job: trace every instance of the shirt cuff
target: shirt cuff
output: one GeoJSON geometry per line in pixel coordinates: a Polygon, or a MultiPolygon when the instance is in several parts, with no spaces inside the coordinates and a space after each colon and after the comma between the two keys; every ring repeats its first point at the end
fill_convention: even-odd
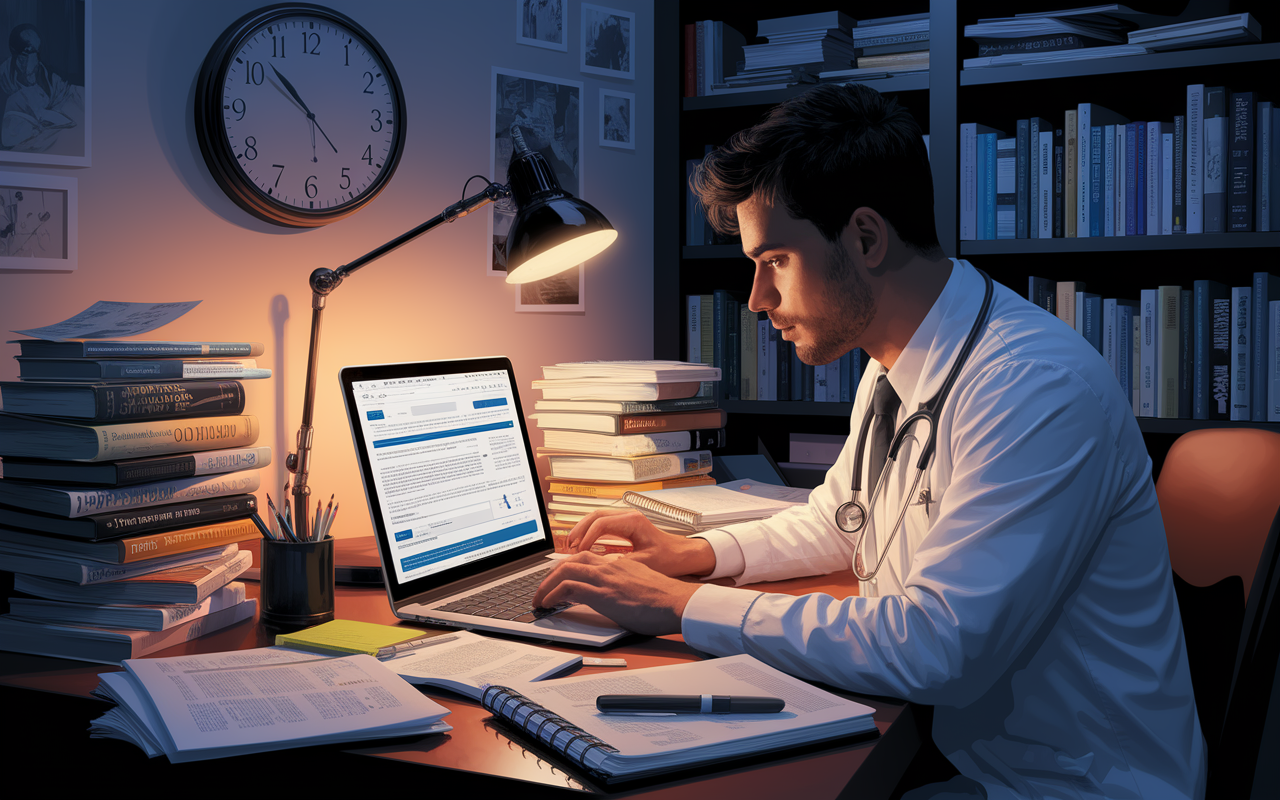
{"type": "Polygon", "coordinates": [[[726,531],[718,529],[714,529],[693,535],[689,538],[701,538],[705,540],[712,546],[716,561],[715,568],[709,575],[700,576],[700,580],[710,580],[741,575],[745,569],[745,558],[741,548],[736,539],[726,531]]]}
{"type": "Polygon", "coordinates": [[[685,643],[697,650],[719,656],[738,654],[744,652],[742,632],[746,617],[755,601],[762,595],[758,592],[704,583],[690,598],[683,612],[681,630],[685,643]]]}

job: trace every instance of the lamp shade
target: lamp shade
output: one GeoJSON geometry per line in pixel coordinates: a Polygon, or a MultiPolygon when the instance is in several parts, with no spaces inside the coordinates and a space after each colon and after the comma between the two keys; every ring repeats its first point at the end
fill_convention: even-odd
{"type": "Polygon", "coordinates": [[[518,210],[506,241],[507,283],[520,284],[548,277],[578,264],[602,251],[616,240],[617,232],[601,212],[588,203],[563,190],[546,160],[540,153],[517,149],[508,168],[509,185],[518,210]]]}

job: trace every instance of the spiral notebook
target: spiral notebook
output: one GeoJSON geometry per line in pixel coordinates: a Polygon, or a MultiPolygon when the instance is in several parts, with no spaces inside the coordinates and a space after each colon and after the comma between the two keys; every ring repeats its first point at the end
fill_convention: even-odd
{"type": "Polygon", "coordinates": [[[779,671],[748,655],[632,670],[608,675],[589,675],[527,683],[515,688],[491,685],[482,694],[482,705],[523,733],[605,783],[629,781],[684,769],[850,736],[865,738],[877,736],[872,708],[825,691],[779,671]],[[631,694],[667,694],[768,695],[786,700],[784,711],[774,714],[684,714],[667,716],[603,714],[595,709],[596,696],[620,692],[631,694]]]}
{"type": "Polygon", "coordinates": [[[688,487],[642,492],[627,491],[623,496],[624,503],[639,510],[655,523],[667,528],[699,532],[731,524],[768,518],[788,508],[806,503],[811,490],[762,483],[755,480],[738,480],[711,486],[688,487]]]}

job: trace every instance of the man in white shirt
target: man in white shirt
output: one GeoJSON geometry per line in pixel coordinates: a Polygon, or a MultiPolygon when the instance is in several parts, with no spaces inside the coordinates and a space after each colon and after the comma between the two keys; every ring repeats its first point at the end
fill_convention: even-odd
{"type": "MultiPolygon", "coordinates": [[[[838,461],[807,504],[771,518],[684,538],[660,532],[637,513],[594,512],[570,532],[570,546],[582,552],[606,532],[631,539],[634,554],[609,560],[584,551],[556,567],[540,589],[537,605],[581,601],[642,634],[682,633],[689,645],[714,655],[746,652],[792,674],[869,694],[888,695],[934,706],[933,740],[961,775],[908,796],[1201,798],[1206,760],[1148,454],[1128,401],[1105,361],[1074,330],[1002,286],[994,285],[990,314],[939,412],[936,449],[918,485],[913,484],[929,423],[913,425],[879,490],[863,540],[836,527],[836,510],[849,499],[860,436],[851,435],[838,461]],[[677,580],[675,576],[732,577],[739,584],[847,570],[854,561],[863,576],[859,597],[838,601],[824,594],[794,597],[677,580]]],[[[745,252],[757,264],[749,307],[764,311],[807,364],[826,364],[857,346],[873,357],[855,400],[851,426],[857,431],[873,402],[898,427],[945,384],[984,302],[986,282],[971,265],[943,257],[933,229],[931,178],[920,130],[905,110],[863,86],[821,87],[793,99],[707,157],[694,185],[718,230],[741,232],[745,252]]],[[[862,457],[862,502],[874,477],[870,452],[862,457]]]]}

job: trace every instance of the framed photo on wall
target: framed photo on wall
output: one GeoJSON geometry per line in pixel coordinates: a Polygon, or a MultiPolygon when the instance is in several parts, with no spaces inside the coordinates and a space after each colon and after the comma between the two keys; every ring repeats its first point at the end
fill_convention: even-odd
{"type": "Polygon", "coordinates": [[[66,271],[76,270],[78,257],[77,230],[78,225],[76,179],[24,173],[0,172],[0,269],[66,271]]]}
{"type": "Polygon", "coordinates": [[[0,34],[7,45],[0,55],[0,163],[89,167],[90,163],[91,79],[91,4],[89,0],[42,0],[33,3],[22,0],[0,0],[0,34]]]}
{"type": "MultiPolygon", "coordinates": [[[[583,172],[581,143],[583,139],[582,99],[583,83],[498,67],[493,67],[491,89],[491,176],[495,182],[507,184],[507,169],[514,147],[511,135],[512,125],[519,125],[526,145],[543,155],[554,172],[562,188],[575,196],[582,197],[583,172]]],[[[579,265],[559,275],[517,287],[516,311],[583,311],[583,268],[579,265]]],[[[486,258],[486,274],[493,276],[506,276],[505,252],[506,238],[515,217],[514,200],[506,199],[490,205],[490,244],[486,258]]]]}
{"type": "Polygon", "coordinates": [[[599,133],[601,146],[635,150],[635,125],[634,108],[635,94],[609,88],[600,88],[599,133]]]}
{"type": "Polygon", "coordinates": [[[635,15],[631,12],[616,10],[584,3],[582,7],[580,72],[631,80],[635,77],[633,59],[635,40],[635,15]]]}
{"type": "Polygon", "coordinates": [[[567,52],[567,36],[565,14],[566,0],[516,0],[516,43],[529,45],[567,52]]]}

